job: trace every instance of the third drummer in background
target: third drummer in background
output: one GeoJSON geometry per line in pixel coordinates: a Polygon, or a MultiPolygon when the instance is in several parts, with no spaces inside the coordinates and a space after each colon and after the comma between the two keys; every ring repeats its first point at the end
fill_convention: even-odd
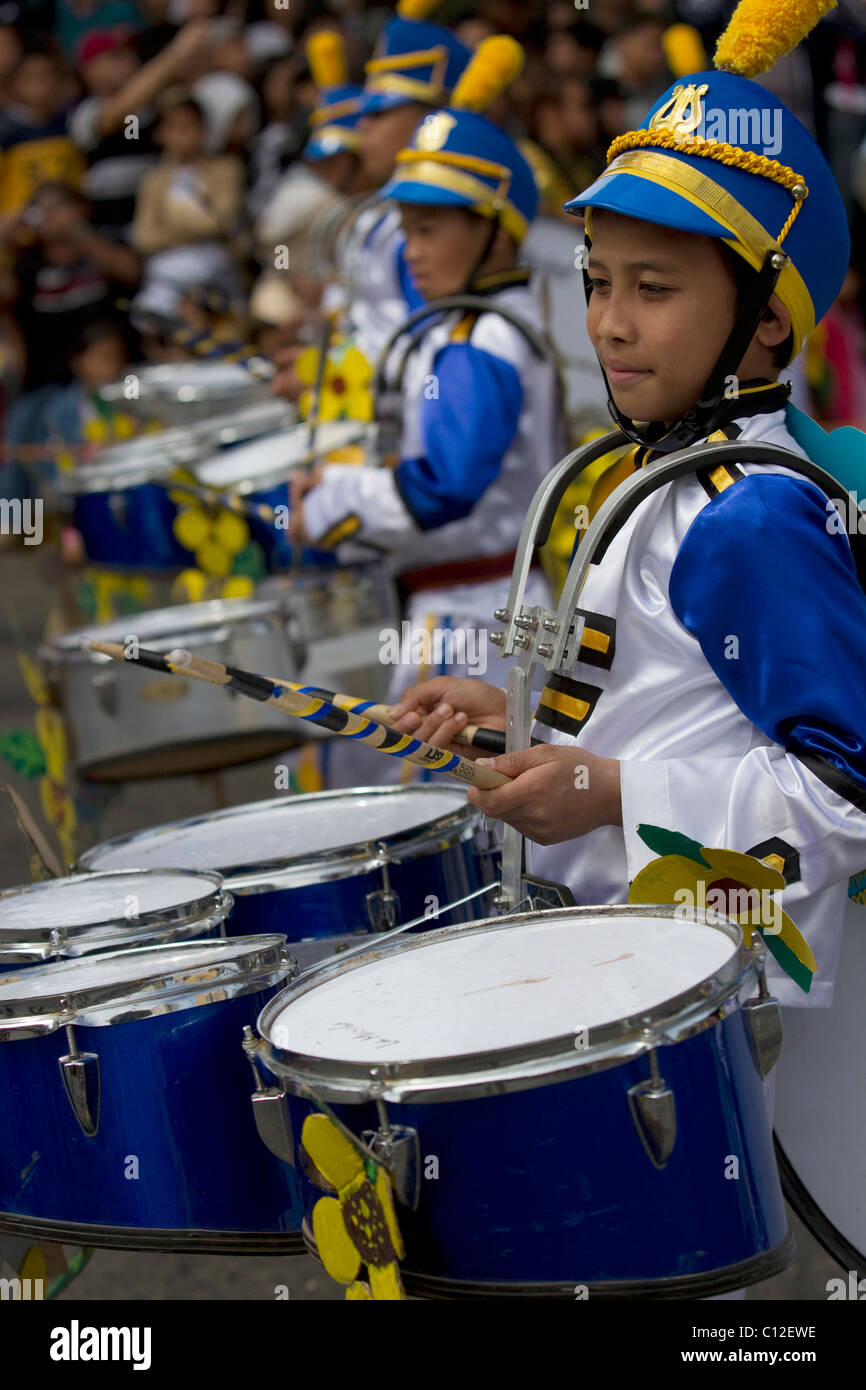
{"type": "MultiPolygon", "coordinates": [[[[406,234],[406,263],[421,295],[427,302],[464,292],[484,298],[490,308],[435,313],[412,352],[403,381],[401,448],[394,467],[328,464],[293,485],[293,526],[297,542],[322,548],[361,543],[384,555],[402,590],[406,608],[401,632],[380,659],[395,666],[390,692],[392,701],[424,674],[446,669],[455,675],[484,675],[498,655],[487,641],[494,610],[505,602],[522,519],[537,487],[562,452],[556,371],[538,336],[542,317],[525,269],[517,265],[518,249],[537,212],[538,197],[532,171],[510,137],[479,112],[519,72],[523,54],[513,39],[493,38],[484,43],[458,86],[451,108],[428,116],[398,161],[398,171],[386,193],[400,207],[406,234]],[[530,330],[529,337],[498,311],[513,313],[530,330]]],[[[356,765],[339,778],[343,785],[382,779],[381,760],[353,748],[356,765]]],[[[535,601],[545,601],[545,583],[539,571],[530,578],[535,601]]],[[[401,341],[393,356],[399,361],[407,345],[401,341]]]]}

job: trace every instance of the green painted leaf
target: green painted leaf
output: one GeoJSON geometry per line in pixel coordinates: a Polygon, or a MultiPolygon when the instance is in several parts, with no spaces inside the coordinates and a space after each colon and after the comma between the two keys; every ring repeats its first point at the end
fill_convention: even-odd
{"type": "Polygon", "coordinates": [[[234,556],[231,572],[232,576],[241,576],[248,577],[258,580],[264,577],[266,569],[263,550],[259,544],[251,540],[245,547],[234,556]]]}
{"type": "Polygon", "coordinates": [[[19,775],[32,780],[45,775],[47,768],[45,753],[36,735],[29,731],[11,731],[0,736],[0,755],[19,775]]]}
{"type": "Polygon", "coordinates": [[[660,856],[679,855],[709,868],[701,853],[702,845],[679,832],[672,831],[661,827],[641,824],[637,827],[638,835],[653,852],[660,856]]]}
{"type": "Polygon", "coordinates": [[[766,933],[760,925],[756,924],[765,945],[781,967],[799,986],[805,993],[809,993],[813,977],[813,973],[800,961],[794,953],[782,940],[780,936],[766,933]]]}

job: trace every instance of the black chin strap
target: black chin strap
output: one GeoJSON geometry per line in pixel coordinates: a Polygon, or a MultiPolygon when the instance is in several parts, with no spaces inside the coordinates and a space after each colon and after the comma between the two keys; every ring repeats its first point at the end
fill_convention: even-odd
{"type": "Polygon", "coordinates": [[[470,293],[473,286],[480,276],[480,272],[492,253],[501,223],[501,216],[498,212],[493,218],[490,233],[481,256],[471,271],[469,276],[460,293],[470,293]]]}
{"type": "MultiPolygon", "coordinates": [[[[616,425],[635,443],[652,449],[654,454],[670,454],[708,437],[739,414],[737,396],[727,393],[729,379],[734,378],[762,319],[788,258],[782,251],[770,250],[767,255],[754,283],[741,308],[736,321],[698,401],[671,428],[660,422],[641,425],[623,414],[616,406],[607,376],[600,361],[608,396],[608,409],[616,425]]],[[[587,303],[594,289],[584,260],[583,274],[587,303]]],[[[779,389],[789,395],[791,388],[780,385],[779,389]]]]}

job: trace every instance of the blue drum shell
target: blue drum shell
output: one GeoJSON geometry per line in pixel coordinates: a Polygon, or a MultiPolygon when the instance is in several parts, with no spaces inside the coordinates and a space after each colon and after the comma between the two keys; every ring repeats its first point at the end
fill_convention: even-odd
{"type": "Polygon", "coordinates": [[[241,1046],[243,1025],[252,1024],[275,989],[159,1016],[100,1027],[75,1026],[77,1047],[100,1057],[101,1109],[97,1136],[86,1138],[73,1114],[58,1067],[58,1057],[69,1051],[64,1032],[0,1043],[0,1212],[25,1218],[111,1229],[117,1239],[118,1228],[130,1233],[159,1232],[172,1249],[171,1233],[251,1233],[273,1235],[300,1230],[300,1206],[296,1175],[265,1148],[257,1134],[250,1101],[254,1079],[241,1046]],[[132,1156],[138,1159],[138,1178],[126,1178],[132,1156]]]}
{"type": "Polygon", "coordinates": [[[82,536],[86,555],[91,562],[127,568],[162,569],[188,565],[191,561],[190,553],[175,538],[172,526],[178,512],[166,489],[150,482],[121,491],[84,493],[75,497],[74,512],[75,524],[82,536]]]}
{"type": "MultiPolygon", "coordinates": [[[[581,1286],[635,1283],[651,1294],[653,1281],[701,1276],[739,1266],[784,1244],[788,1230],[761,1081],[750,1053],[744,1014],[739,1009],[697,1035],[658,1050],[661,1073],[677,1099],[677,1138],[666,1167],[654,1168],[631,1119],[627,1090],[650,1075],[644,1058],[572,1079],[505,1094],[428,1103],[387,1103],[389,1122],[416,1128],[420,1138],[421,1177],[419,1210],[396,1207],[407,1250],[403,1268],[409,1290],[448,1293],[448,1283],[474,1285],[472,1293],[557,1290],[557,1296],[577,1297],[581,1286]]],[[[340,1105],[333,1110],[354,1133],[378,1128],[375,1107],[340,1105]]],[[[312,1208],[323,1193],[301,1177],[308,1233],[312,1208]]],[[[291,1096],[296,1147],[309,1104],[291,1096]]],[[[767,1276],[771,1270],[745,1278],[733,1271],[727,1288],[767,1276]]]]}
{"type": "MultiPolygon", "coordinates": [[[[376,871],[302,887],[274,888],[259,892],[244,892],[229,875],[224,886],[234,895],[234,907],[225,925],[228,936],[278,932],[286,935],[289,942],[312,938],[317,939],[372,930],[366,906],[367,894],[382,889],[382,873],[376,871]]],[[[398,923],[420,918],[430,911],[434,898],[442,908],[478,889],[498,881],[498,855],[486,856],[471,839],[454,845],[388,865],[390,884],[399,899],[398,923]]],[[[445,921],[429,915],[429,928],[479,919],[490,900],[485,897],[448,913],[445,921]]]]}
{"type": "MultiPolygon", "coordinates": [[[[248,523],[252,539],[260,545],[263,550],[268,573],[276,573],[293,568],[297,562],[304,567],[327,568],[336,568],[338,563],[336,552],[303,548],[299,556],[295,556],[288,529],[250,516],[248,523]]],[[[275,510],[280,507],[289,507],[289,489],[287,484],[283,483],[252,493],[248,499],[252,503],[269,506],[275,510]]]]}

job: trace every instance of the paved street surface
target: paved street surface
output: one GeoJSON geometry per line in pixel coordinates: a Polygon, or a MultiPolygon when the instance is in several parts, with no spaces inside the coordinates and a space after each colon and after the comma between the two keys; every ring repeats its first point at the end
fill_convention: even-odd
{"type": "MultiPolygon", "coordinates": [[[[273,1300],[278,1285],[285,1285],[292,1300],[334,1300],[344,1295],[311,1258],[204,1256],[96,1251],[87,1267],[60,1297],[77,1300],[273,1300]]],[[[0,734],[13,729],[32,729],[34,709],[19,673],[11,633],[10,616],[29,652],[35,654],[54,595],[43,574],[43,556],[35,549],[0,552],[0,734]]],[[[232,804],[274,795],[273,761],[224,774],[218,787],[210,779],[173,779],[127,786],[106,810],[98,839],[215,808],[215,795],[232,804]]],[[[827,1280],[840,1271],[794,1217],[798,1248],[796,1262],[782,1275],[749,1290],[749,1300],[825,1300],[827,1280]]],[[[0,887],[28,881],[30,855],[3,796],[0,800],[0,887]]],[[[37,783],[10,774],[0,762],[0,780],[9,780],[25,795],[32,810],[41,816],[37,783]]]]}

